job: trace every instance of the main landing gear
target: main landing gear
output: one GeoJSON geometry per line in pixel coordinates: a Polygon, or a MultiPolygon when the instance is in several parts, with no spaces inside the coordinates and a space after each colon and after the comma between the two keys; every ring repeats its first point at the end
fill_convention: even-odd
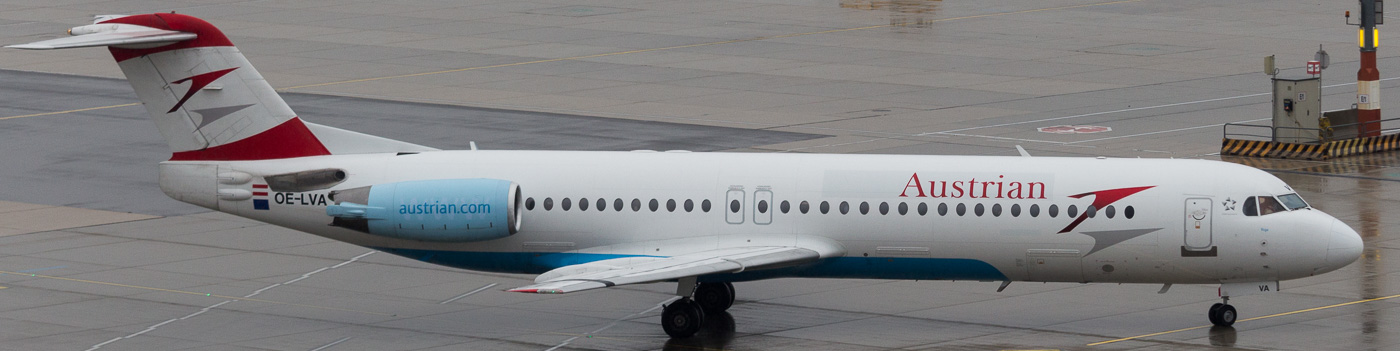
{"type": "Polygon", "coordinates": [[[674,338],[687,338],[696,334],[704,323],[706,313],[715,314],[725,311],[733,304],[735,297],[735,291],[733,285],[727,282],[719,283],[696,283],[694,278],[683,278],[677,291],[681,298],[664,307],[662,315],[662,327],[668,335],[674,338]]]}
{"type": "Polygon", "coordinates": [[[1225,327],[1231,326],[1236,320],[1237,316],[1236,309],[1232,306],[1228,304],[1228,297],[1223,297],[1223,302],[1212,305],[1208,312],[1208,319],[1215,325],[1225,327]]]}

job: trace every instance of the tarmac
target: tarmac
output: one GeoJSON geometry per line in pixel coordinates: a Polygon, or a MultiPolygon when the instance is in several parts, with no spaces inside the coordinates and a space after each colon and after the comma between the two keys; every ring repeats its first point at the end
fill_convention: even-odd
{"type": "MultiPolygon", "coordinates": [[[[1019,144],[1034,155],[1218,159],[1222,123],[1268,121],[1270,90],[1261,59],[1275,53],[1285,74],[1297,74],[1319,45],[1333,56],[1324,74],[1324,110],[1348,108],[1355,98],[1356,30],[1338,17],[1356,6],[1350,2],[1038,1],[531,1],[0,1],[0,45],[51,39],[99,14],[173,11],[203,17],[221,28],[306,120],[441,148],[540,149],[1014,155],[1019,144]]],[[[1172,350],[1218,348],[1284,350],[1400,348],[1400,274],[1388,262],[1400,262],[1400,162],[1394,152],[1318,162],[1225,158],[1274,172],[1311,203],[1360,231],[1367,247],[1360,261],[1334,273],[1282,283],[1282,292],[1231,299],[1242,318],[1233,328],[1210,327],[1204,312],[1217,299],[1214,285],[1175,286],[1162,295],[1151,285],[1013,283],[1002,293],[994,282],[785,279],[737,283],[738,300],[728,314],[714,317],[697,338],[671,341],[659,328],[659,305],[672,298],[673,284],[640,285],[567,295],[529,295],[501,291],[530,282],[531,276],[477,273],[440,267],[202,209],[166,198],[155,183],[155,164],[170,154],[107,53],[100,48],[41,52],[0,49],[0,284],[0,349],[27,350],[696,350],[875,350],[974,349],[1172,350]]],[[[1382,43],[1382,98],[1400,96],[1390,72],[1400,72],[1400,55],[1382,43]]]]}

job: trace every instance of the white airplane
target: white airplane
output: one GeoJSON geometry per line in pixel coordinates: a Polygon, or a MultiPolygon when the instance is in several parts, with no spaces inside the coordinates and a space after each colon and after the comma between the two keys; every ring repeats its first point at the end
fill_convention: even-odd
{"type": "Polygon", "coordinates": [[[1222,301],[1211,306],[1207,317],[1216,325],[1231,325],[1237,317],[1228,297],[1278,290],[1280,281],[1326,273],[1348,265],[1359,258],[1363,241],[1348,225],[1308,205],[1285,182],[1260,170],[1230,163],[1196,160],[1027,157],[937,156],[798,154],[442,150],[303,122],[220,31],[207,22],[187,15],[161,13],[126,16],[99,16],[94,24],[71,28],[70,37],[8,47],[26,50],[107,46],[174,153],[159,165],[161,190],[180,201],[422,261],[469,270],[537,274],[535,284],[508,291],[554,294],[641,283],[676,282],[678,299],[664,307],[661,326],[671,337],[688,337],[698,332],[706,314],[724,311],[735,301],[733,282],[788,277],[1001,281],[1003,290],[1011,281],[1140,283],[1163,284],[1219,284],[1222,301]]]}

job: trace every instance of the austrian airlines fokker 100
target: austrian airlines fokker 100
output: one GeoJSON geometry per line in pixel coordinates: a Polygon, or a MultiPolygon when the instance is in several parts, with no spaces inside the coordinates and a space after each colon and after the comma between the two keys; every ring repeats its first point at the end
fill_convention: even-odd
{"type": "Polygon", "coordinates": [[[797,154],[440,150],[302,121],[219,30],[203,20],[184,15],[160,13],[128,16],[99,16],[94,24],[71,28],[71,37],[10,46],[26,50],[107,46],[174,153],[159,165],[161,190],[180,201],[422,261],[470,270],[536,274],[535,284],[508,290],[514,292],[558,294],[629,284],[676,281],[678,298],[663,308],[662,327],[673,338],[695,335],[706,315],[726,310],[736,299],[732,282],[787,277],[1002,281],[1087,282],[1172,284],[1219,284],[1222,301],[1208,308],[1212,323],[1230,326],[1237,318],[1230,296],[1277,291],[1280,281],[1317,275],[1344,267],[1359,258],[1363,241],[1348,225],[1311,207],[1280,179],[1251,167],[1205,160],[937,156],[797,154]]]}

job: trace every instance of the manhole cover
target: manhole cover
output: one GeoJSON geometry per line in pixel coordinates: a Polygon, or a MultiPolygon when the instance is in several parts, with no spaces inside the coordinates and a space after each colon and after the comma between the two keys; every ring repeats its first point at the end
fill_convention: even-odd
{"type": "Polygon", "coordinates": [[[1045,133],[1064,134],[1078,134],[1099,133],[1113,130],[1110,127],[1102,126],[1070,125],[1058,125],[1060,126],[1042,127],[1036,129],[1041,132],[1045,133]]]}

